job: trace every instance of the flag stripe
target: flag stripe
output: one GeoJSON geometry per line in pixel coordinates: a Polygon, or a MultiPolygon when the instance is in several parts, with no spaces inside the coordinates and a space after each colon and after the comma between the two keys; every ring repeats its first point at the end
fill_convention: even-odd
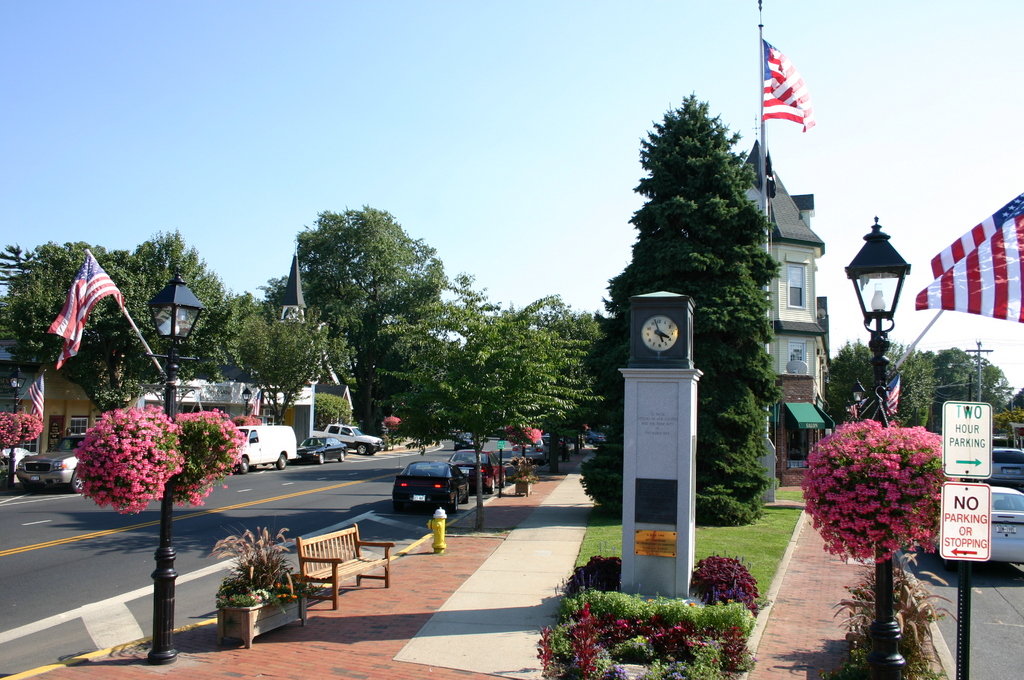
{"type": "Polygon", "coordinates": [[[34,413],[42,417],[44,406],[44,379],[41,373],[36,380],[30,386],[28,392],[28,398],[32,401],[34,413]]]}
{"type": "Polygon", "coordinates": [[[1024,211],[1024,192],[977,225],[932,259],[932,267],[933,277],[938,278],[946,271],[965,258],[967,254],[989,240],[997,232],[1003,228],[1008,221],[1018,218],[1024,211]]]}

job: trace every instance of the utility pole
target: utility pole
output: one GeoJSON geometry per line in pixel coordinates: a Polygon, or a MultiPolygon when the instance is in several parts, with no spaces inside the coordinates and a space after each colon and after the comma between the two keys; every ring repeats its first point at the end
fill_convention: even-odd
{"type": "Polygon", "coordinates": [[[982,374],[981,353],[992,353],[995,350],[983,350],[981,340],[976,341],[977,349],[973,349],[965,350],[965,352],[976,354],[977,381],[976,402],[982,402],[982,374]]]}

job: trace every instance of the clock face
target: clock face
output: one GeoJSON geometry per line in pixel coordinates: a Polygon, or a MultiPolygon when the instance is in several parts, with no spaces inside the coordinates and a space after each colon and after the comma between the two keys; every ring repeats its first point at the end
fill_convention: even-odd
{"type": "Polygon", "coordinates": [[[676,323],[670,317],[663,315],[654,315],[647,319],[641,327],[641,336],[645,345],[653,351],[660,352],[670,349],[677,342],[679,335],[679,329],[676,323]]]}

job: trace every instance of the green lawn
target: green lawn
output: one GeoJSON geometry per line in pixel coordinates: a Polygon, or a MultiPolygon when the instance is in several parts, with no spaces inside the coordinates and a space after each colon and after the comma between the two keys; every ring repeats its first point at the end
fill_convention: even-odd
{"type": "MultiPolygon", "coordinates": [[[[712,555],[738,558],[748,567],[757,582],[759,591],[764,595],[769,587],[790,539],[801,512],[800,508],[780,507],[766,507],[763,517],[754,524],[740,527],[697,527],[695,541],[695,560],[712,555]]],[[[585,564],[593,555],[610,556],[622,556],[622,530],[620,518],[592,514],[576,565],[585,564]]]]}

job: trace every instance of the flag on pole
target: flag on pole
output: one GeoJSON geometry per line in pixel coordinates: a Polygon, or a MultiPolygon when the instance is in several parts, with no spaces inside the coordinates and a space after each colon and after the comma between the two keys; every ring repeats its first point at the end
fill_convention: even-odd
{"type": "Polygon", "coordinates": [[[28,397],[31,401],[33,406],[33,413],[41,417],[43,416],[44,398],[44,381],[43,374],[40,374],[36,380],[30,386],[28,392],[28,397]]]}
{"type": "Polygon", "coordinates": [[[766,41],[762,40],[764,72],[763,120],[782,119],[802,123],[804,133],[816,125],[813,108],[808,90],[801,76],[789,59],[766,41]]]}
{"type": "Polygon", "coordinates": [[[1021,249],[1024,242],[1024,194],[1021,194],[991,216],[987,218],[932,259],[932,272],[936,279],[916,296],[916,310],[933,309],[957,311],[1024,323],[1024,312],[1021,301],[1024,296],[1024,280],[1021,263],[1021,249]]]}
{"type": "Polygon", "coordinates": [[[59,335],[65,338],[63,350],[56,363],[56,368],[60,368],[66,360],[78,353],[85,325],[93,308],[100,299],[109,295],[113,295],[123,310],[124,306],[123,297],[117,287],[96,260],[89,250],[86,250],[86,259],[76,276],[68,292],[67,298],[61,312],[51,325],[47,332],[59,335]]]}
{"type": "Polygon", "coordinates": [[[900,374],[897,373],[893,378],[888,385],[888,393],[885,407],[887,412],[890,417],[894,415],[897,411],[901,392],[901,381],[900,374]]]}
{"type": "Polygon", "coordinates": [[[263,390],[258,390],[253,400],[252,413],[253,416],[259,417],[262,407],[263,390]]]}

